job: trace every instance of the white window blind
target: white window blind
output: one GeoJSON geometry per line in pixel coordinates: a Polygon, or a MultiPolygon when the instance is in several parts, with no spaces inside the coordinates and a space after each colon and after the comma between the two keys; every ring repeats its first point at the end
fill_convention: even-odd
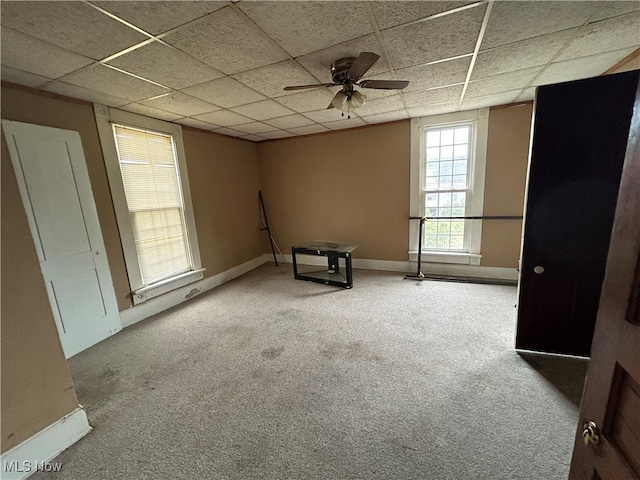
{"type": "Polygon", "coordinates": [[[113,128],[118,157],[141,274],[144,285],[149,285],[175,276],[193,269],[185,219],[184,204],[181,190],[174,139],[171,135],[114,124],[113,128]]]}

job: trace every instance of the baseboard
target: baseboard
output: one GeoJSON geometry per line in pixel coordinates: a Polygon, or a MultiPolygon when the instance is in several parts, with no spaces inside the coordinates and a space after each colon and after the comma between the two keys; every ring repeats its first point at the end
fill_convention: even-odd
{"type": "Polygon", "coordinates": [[[82,406],[78,406],[76,409],[13,448],[0,455],[0,479],[7,480],[13,480],[24,479],[38,471],[52,472],[60,469],[63,465],[51,461],[69,447],[89,433],[92,429],[88,422],[86,414],[82,406]]]}
{"type": "MultiPolygon", "coordinates": [[[[514,268],[493,267],[469,265],[424,263],[420,266],[424,274],[465,278],[471,278],[506,281],[516,283],[518,279],[518,271],[514,268]]],[[[417,262],[407,261],[399,261],[364,259],[352,258],[352,264],[354,268],[400,272],[412,274],[417,272],[417,262]]],[[[327,264],[326,257],[308,255],[300,256],[296,255],[297,263],[306,265],[323,266],[327,264]]],[[[278,261],[285,263],[292,263],[292,255],[277,255],[278,261]]],[[[269,254],[264,256],[265,262],[272,261],[273,256],[269,254]]]]}
{"type": "Polygon", "coordinates": [[[172,291],[120,312],[120,318],[123,328],[130,326],[158,313],[159,313],[229,281],[254,269],[263,264],[267,261],[267,255],[262,255],[251,260],[220,273],[172,291]]]}

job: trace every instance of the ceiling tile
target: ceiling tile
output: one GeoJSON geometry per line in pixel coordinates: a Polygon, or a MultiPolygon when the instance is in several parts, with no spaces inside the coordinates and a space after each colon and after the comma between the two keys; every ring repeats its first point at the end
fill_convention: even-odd
{"type": "Polygon", "coordinates": [[[321,123],[340,120],[344,118],[341,111],[334,108],[330,109],[324,108],[325,109],[315,111],[305,112],[304,116],[309,118],[316,122],[321,123]]]}
{"type": "Polygon", "coordinates": [[[464,83],[471,61],[471,56],[442,62],[434,64],[418,66],[401,69],[396,71],[396,76],[400,79],[410,81],[409,85],[401,91],[407,92],[442,86],[464,83]]]}
{"type": "Polygon", "coordinates": [[[168,89],[152,84],[102,65],[97,64],[61,78],[63,81],[70,84],[76,85],[117,97],[125,98],[131,101],[137,101],[170,92],[168,89]]]}
{"type": "Polygon", "coordinates": [[[529,87],[520,93],[518,97],[514,100],[517,102],[528,101],[534,100],[535,96],[536,87],[529,87]]]}
{"type": "MultiPolygon", "coordinates": [[[[349,57],[356,57],[362,52],[372,52],[382,56],[382,49],[374,35],[369,35],[337,45],[333,46],[296,58],[296,61],[313,75],[319,82],[324,83],[332,82],[331,71],[331,65],[338,59],[349,57]]],[[[387,72],[389,68],[384,59],[380,58],[369,70],[364,77],[369,79],[373,75],[387,72]]]]}
{"type": "Polygon", "coordinates": [[[27,72],[51,78],[57,78],[91,64],[93,60],[27,35],[4,26],[1,30],[2,46],[2,64],[27,72]],[[52,58],[56,58],[54,62],[48,61],[52,58]]]}
{"type": "Polygon", "coordinates": [[[181,117],[180,115],[146,105],[133,103],[119,107],[123,110],[129,111],[135,113],[153,118],[157,118],[163,120],[169,121],[173,121],[181,117]]]}
{"type": "Polygon", "coordinates": [[[260,137],[261,136],[268,139],[274,139],[285,138],[293,136],[293,134],[285,131],[279,130],[275,130],[277,131],[265,132],[260,134],[260,137]]]}
{"type": "Polygon", "coordinates": [[[408,109],[409,114],[411,118],[427,116],[436,115],[440,114],[453,112],[458,110],[459,102],[450,102],[448,103],[433,105],[421,106],[408,109]]]}
{"type": "Polygon", "coordinates": [[[612,18],[617,16],[640,11],[640,2],[636,1],[608,1],[591,2],[591,9],[593,12],[589,20],[590,22],[594,22],[608,18],[612,18]]]}
{"type": "Polygon", "coordinates": [[[242,115],[258,120],[266,120],[292,114],[291,110],[281,105],[273,100],[264,100],[259,102],[240,106],[230,109],[233,111],[242,115]]]}
{"type": "Polygon", "coordinates": [[[474,1],[373,1],[371,5],[378,27],[382,30],[427,17],[454,9],[469,4],[474,3],[474,1]]]}
{"type": "Polygon", "coordinates": [[[158,42],[153,42],[149,44],[118,57],[108,62],[109,64],[142,77],[175,89],[180,89],[222,77],[224,74],[193,58],[158,42]]]}
{"type": "Polygon", "coordinates": [[[543,67],[533,67],[504,74],[488,77],[470,82],[466,92],[465,99],[474,97],[490,95],[511,90],[522,89],[528,86],[537,73],[541,71],[543,67]]]}
{"type": "Polygon", "coordinates": [[[371,115],[391,111],[400,110],[405,107],[399,94],[372,100],[371,101],[367,100],[365,104],[357,110],[358,115],[361,116],[371,115]]]}
{"type": "Polygon", "coordinates": [[[235,124],[234,129],[248,134],[259,134],[263,132],[273,131],[273,127],[264,123],[260,122],[253,122],[249,123],[236,125],[235,124]]]}
{"type": "Polygon", "coordinates": [[[363,120],[370,124],[380,123],[405,119],[409,118],[405,109],[391,112],[387,112],[373,115],[363,116],[363,120]]]}
{"type": "Polygon", "coordinates": [[[459,101],[462,91],[462,85],[446,87],[403,94],[408,109],[409,108],[418,107],[426,105],[446,103],[459,101]]]}
{"type": "Polygon", "coordinates": [[[334,96],[326,89],[320,87],[319,89],[309,90],[275,99],[280,103],[294,111],[301,113],[317,110],[327,107],[334,96]]]}
{"type": "Polygon", "coordinates": [[[553,1],[500,1],[494,3],[481,48],[486,49],[511,43],[579,26],[586,22],[591,12],[589,4],[597,2],[553,1]]]}
{"type": "Polygon", "coordinates": [[[95,91],[91,89],[69,84],[59,81],[55,81],[44,86],[43,90],[91,102],[103,104],[108,106],[117,107],[130,103],[130,100],[122,98],[102,92],[95,91]]]}
{"type": "Polygon", "coordinates": [[[473,52],[475,47],[482,23],[486,4],[457,13],[425,21],[417,24],[389,29],[381,32],[383,41],[387,48],[393,68],[397,69],[448,58],[473,52]]]}
{"type": "Polygon", "coordinates": [[[294,114],[278,118],[274,118],[265,122],[277,128],[285,129],[303,126],[309,125],[315,122],[304,116],[298,114],[294,114]]]}
{"type": "Polygon", "coordinates": [[[264,140],[264,138],[260,136],[251,134],[249,135],[244,135],[239,138],[241,138],[247,140],[253,141],[255,142],[264,140]]]}
{"type": "Polygon", "coordinates": [[[1,24],[79,54],[98,60],[138,43],[148,39],[148,37],[115,20],[82,2],[68,1],[42,1],[22,2],[2,1],[1,24]]]}
{"type": "Polygon", "coordinates": [[[559,56],[556,60],[558,61],[598,54],[621,49],[628,47],[640,48],[640,13],[636,13],[601,21],[587,25],[559,56]]]}
{"type": "Polygon", "coordinates": [[[366,125],[366,123],[361,119],[356,117],[352,117],[349,119],[347,119],[330,122],[323,123],[322,125],[332,130],[339,130],[344,129],[353,128],[366,125]]]}
{"type": "Polygon", "coordinates": [[[479,53],[473,70],[471,79],[477,79],[546,64],[565,46],[578,29],[569,29],[563,31],[526,40],[499,47],[479,53]]]}
{"type": "Polygon", "coordinates": [[[226,74],[232,74],[279,62],[287,59],[287,55],[270,41],[268,37],[246,19],[241,16],[229,6],[214,12],[163,38],[168,43],[226,74]]]}
{"type": "Polygon", "coordinates": [[[244,132],[240,132],[240,131],[229,128],[220,128],[213,130],[215,133],[219,133],[220,134],[235,137],[240,137],[245,134],[244,132]]]}
{"type": "Polygon", "coordinates": [[[507,91],[485,96],[469,98],[465,98],[460,106],[460,110],[467,110],[509,104],[514,102],[521,92],[519,88],[518,90],[507,91]]]}
{"type": "Polygon", "coordinates": [[[630,48],[616,51],[554,63],[546,67],[534,81],[533,85],[544,85],[597,76],[599,76],[612,66],[632,52],[634,48],[630,48]]]}
{"type": "Polygon", "coordinates": [[[233,75],[233,77],[240,82],[269,97],[277,97],[296,93],[296,91],[286,91],[282,89],[288,85],[303,85],[314,84],[318,82],[315,78],[293,61],[287,61],[262,67],[233,75]]]}
{"type": "Polygon", "coordinates": [[[182,91],[193,96],[217,105],[227,108],[249,103],[253,103],[265,99],[265,97],[230,77],[225,77],[184,89],[182,91]]]}
{"type": "Polygon", "coordinates": [[[185,118],[181,118],[176,120],[176,122],[190,127],[197,128],[203,130],[208,131],[220,128],[221,126],[195,119],[193,118],[187,117],[185,118]]]}
{"type": "Polygon", "coordinates": [[[312,134],[330,131],[328,128],[318,124],[312,125],[288,129],[288,131],[297,135],[303,135],[312,134]]]}
{"type": "Polygon", "coordinates": [[[251,122],[251,119],[227,110],[222,110],[218,111],[194,116],[196,119],[211,123],[225,127],[251,122]]]}
{"type": "MultiPolygon", "coordinates": [[[[34,88],[38,88],[51,80],[49,78],[16,69],[3,64],[0,69],[1,77],[2,80],[34,88]]],[[[2,58],[3,62],[4,58],[2,58]]]]}
{"type": "Polygon", "coordinates": [[[220,110],[222,108],[180,92],[175,92],[168,95],[153,99],[148,100],[140,103],[178,114],[179,117],[188,116],[193,116],[204,113],[220,110]]]}
{"type": "Polygon", "coordinates": [[[145,31],[155,35],[162,33],[191,21],[226,6],[228,2],[208,0],[210,1],[105,1],[93,2],[97,5],[145,31]]]}
{"type": "Polygon", "coordinates": [[[355,38],[360,37],[373,32],[364,3],[360,2],[315,2],[249,1],[237,3],[238,5],[251,19],[292,56],[295,57],[355,38]]]}

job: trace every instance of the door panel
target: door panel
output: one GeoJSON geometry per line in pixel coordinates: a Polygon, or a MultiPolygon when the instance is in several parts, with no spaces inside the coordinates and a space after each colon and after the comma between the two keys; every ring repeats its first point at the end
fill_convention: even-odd
{"type": "Polygon", "coordinates": [[[23,201],[27,214],[52,308],[64,350],[67,358],[106,338],[121,329],[115,296],[79,134],[74,132],[14,122],[2,122],[23,201]]]}
{"type": "Polygon", "coordinates": [[[533,135],[529,172],[519,291],[516,345],[518,349],[585,356],[589,355],[604,273],[620,179],[638,79],[638,71],[622,74],[539,87],[536,98],[533,135]]]}

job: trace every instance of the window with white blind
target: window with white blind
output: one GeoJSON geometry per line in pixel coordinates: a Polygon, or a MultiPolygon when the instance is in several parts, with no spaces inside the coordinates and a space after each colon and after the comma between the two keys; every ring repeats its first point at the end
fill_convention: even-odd
{"type": "MultiPolygon", "coordinates": [[[[484,178],[488,121],[488,108],[422,118],[412,119],[411,212],[413,217],[427,217],[422,234],[422,259],[427,262],[473,264],[479,264],[482,220],[455,219],[450,217],[481,216],[484,193],[484,178]]],[[[416,256],[419,243],[419,221],[411,221],[410,226],[410,243],[409,248],[410,260],[416,256]]]]}
{"type": "Polygon", "coordinates": [[[106,163],[131,286],[134,304],[140,303],[161,294],[201,279],[202,273],[190,200],[185,158],[180,126],[96,105],[95,109],[106,163]]]}

